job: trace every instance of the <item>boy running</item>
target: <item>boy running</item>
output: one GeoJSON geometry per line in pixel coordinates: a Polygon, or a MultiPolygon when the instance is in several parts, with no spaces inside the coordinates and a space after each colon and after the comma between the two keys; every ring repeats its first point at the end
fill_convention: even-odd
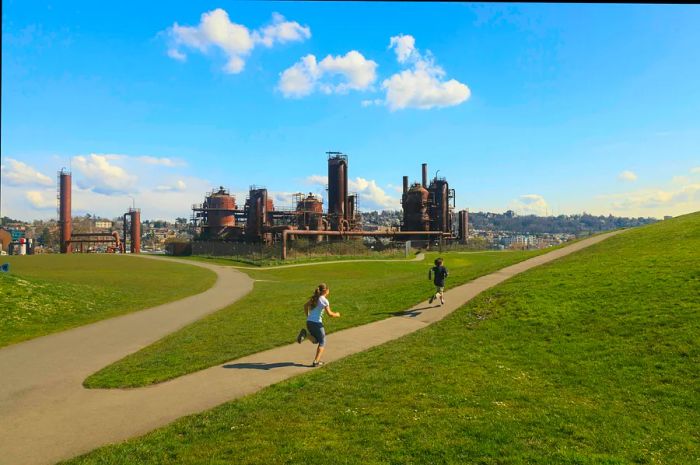
{"type": "Polygon", "coordinates": [[[448,275],[448,270],[443,265],[443,259],[438,257],[435,261],[435,266],[429,270],[428,280],[433,279],[434,284],[436,289],[435,293],[432,295],[429,301],[430,305],[439,295],[441,305],[445,304],[443,296],[445,283],[445,279],[448,275]]]}

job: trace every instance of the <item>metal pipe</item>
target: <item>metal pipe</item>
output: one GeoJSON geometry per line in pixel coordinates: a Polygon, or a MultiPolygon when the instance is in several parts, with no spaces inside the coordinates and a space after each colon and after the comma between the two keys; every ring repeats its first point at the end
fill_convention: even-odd
{"type": "Polygon", "coordinates": [[[59,175],[60,185],[60,203],[59,210],[60,232],[60,249],[61,253],[68,254],[72,253],[71,240],[72,227],[71,196],[71,192],[72,188],[71,184],[71,173],[66,171],[61,170],[59,175]]]}
{"type": "Polygon", "coordinates": [[[408,189],[408,176],[403,176],[403,193],[404,195],[407,193],[408,189]]]}
{"type": "Polygon", "coordinates": [[[303,236],[305,235],[326,236],[338,236],[342,237],[349,236],[375,237],[414,236],[427,236],[452,237],[451,233],[447,233],[440,231],[413,231],[407,232],[403,231],[391,232],[378,232],[356,231],[314,231],[286,230],[282,232],[282,250],[281,259],[286,261],[287,251],[287,238],[288,234],[303,236]]]}
{"type": "Polygon", "coordinates": [[[422,187],[426,189],[427,189],[428,185],[427,183],[428,177],[428,172],[427,163],[423,163],[422,166],[422,187]]]}

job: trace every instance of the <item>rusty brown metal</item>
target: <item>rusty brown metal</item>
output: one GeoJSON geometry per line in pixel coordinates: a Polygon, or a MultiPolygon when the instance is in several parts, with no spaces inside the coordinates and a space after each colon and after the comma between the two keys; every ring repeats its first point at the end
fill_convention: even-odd
{"type": "Polygon", "coordinates": [[[330,224],[332,230],[339,230],[343,219],[347,219],[346,213],[347,197],[347,170],[348,166],[347,155],[337,152],[327,152],[328,156],[328,215],[330,224]]]}
{"type": "Polygon", "coordinates": [[[414,183],[402,199],[403,213],[403,222],[402,231],[430,231],[430,218],[428,214],[428,208],[429,192],[418,183],[414,183]]]}
{"type": "Polygon", "coordinates": [[[428,174],[427,163],[423,163],[422,166],[422,187],[426,189],[428,188],[428,174]]]}
{"type": "Polygon", "coordinates": [[[265,239],[264,232],[264,227],[268,224],[267,217],[267,208],[272,205],[268,201],[268,196],[267,189],[263,188],[257,188],[252,186],[245,206],[246,216],[245,235],[247,241],[254,242],[265,239]]]}
{"type": "Polygon", "coordinates": [[[129,213],[131,217],[131,253],[136,254],[140,253],[141,228],[140,215],[140,209],[130,208],[129,213]]]}
{"type": "Polygon", "coordinates": [[[468,239],[468,210],[460,210],[459,213],[459,221],[458,225],[459,231],[459,242],[462,244],[466,244],[468,239]]]}
{"type": "Polygon", "coordinates": [[[218,234],[223,228],[235,226],[235,219],[234,212],[237,208],[234,196],[230,195],[222,186],[216,191],[211,193],[205,200],[207,211],[207,225],[212,234],[218,234]]]}
{"type": "Polygon", "coordinates": [[[408,176],[403,176],[403,188],[402,192],[404,196],[408,191],[409,182],[408,180],[408,176]]]}
{"type": "Polygon", "coordinates": [[[60,199],[59,206],[60,244],[60,253],[69,254],[72,252],[71,242],[72,224],[71,200],[72,180],[71,173],[63,168],[59,173],[59,195],[60,199]]]}

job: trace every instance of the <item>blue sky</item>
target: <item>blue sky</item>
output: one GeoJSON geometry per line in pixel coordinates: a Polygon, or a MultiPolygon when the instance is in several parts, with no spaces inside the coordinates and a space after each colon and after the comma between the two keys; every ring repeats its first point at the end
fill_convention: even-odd
{"type": "Polygon", "coordinates": [[[118,10],[93,2],[42,2],[7,0],[2,7],[2,214],[27,220],[55,216],[55,174],[62,167],[70,167],[74,175],[74,212],[116,217],[135,201],[148,219],[190,216],[189,208],[215,186],[227,186],[242,203],[249,185],[266,185],[280,206],[291,205],[291,192],[323,192],[327,150],[347,152],[352,189],[360,193],[360,209],[397,209],[402,175],[419,180],[421,163],[427,162],[432,176],[437,169],[457,192],[457,208],[542,214],[581,213],[660,217],[700,210],[700,8],[694,5],[616,5],[230,2],[120,3],[118,10]]]}

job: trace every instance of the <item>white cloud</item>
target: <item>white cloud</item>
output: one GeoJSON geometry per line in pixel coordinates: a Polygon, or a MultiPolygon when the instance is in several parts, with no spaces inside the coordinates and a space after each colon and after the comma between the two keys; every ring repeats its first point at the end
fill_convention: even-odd
{"type": "Polygon", "coordinates": [[[536,194],[525,194],[527,195],[522,195],[517,199],[510,203],[509,208],[522,215],[530,215],[545,216],[549,214],[549,207],[543,196],[536,194]]]}
{"type": "Polygon", "coordinates": [[[57,206],[56,193],[52,190],[46,190],[42,191],[28,191],[25,193],[25,197],[34,208],[39,209],[55,209],[57,206]]]}
{"type": "Polygon", "coordinates": [[[153,165],[159,165],[169,167],[184,166],[187,164],[182,160],[178,160],[170,158],[164,157],[140,156],[136,159],[146,164],[153,165]]]}
{"type": "Polygon", "coordinates": [[[377,63],[367,59],[359,52],[352,50],[343,55],[334,56],[328,55],[318,63],[315,55],[310,54],[303,57],[296,63],[281,73],[278,88],[285,97],[297,98],[306,96],[318,89],[326,93],[341,93],[351,90],[368,90],[376,79],[376,73],[377,63]],[[339,77],[340,82],[333,81],[333,76],[339,77]]]}
{"type": "Polygon", "coordinates": [[[73,157],[73,168],[77,170],[83,176],[76,181],[79,187],[103,194],[108,195],[116,195],[129,193],[135,191],[135,185],[137,181],[137,177],[129,174],[124,168],[110,163],[110,156],[95,154],[91,154],[88,156],[77,156],[73,157]]]}
{"type": "Polygon", "coordinates": [[[689,171],[694,174],[700,174],[700,166],[696,167],[694,167],[689,171]]]}
{"type": "Polygon", "coordinates": [[[333,74],[342,76],[346,81],[333,87],[334,92],[343,92],[349,89],[354,90],[363,90],[368,88],[376,79],[376,73],[377,63],[371,60],[367,60],[363,55],[353,49],[344,56],[338,56],[334,57],[329,55],[320,62],[319,67],[324,74],[333,75],[333,74]]]}
{"type": "Polygon", "coordinates": [[[626,171],[622,171],[618,176],[618,179],[624,181],[632,182],[636,180],[637,179],[637,175],[633,172],[628,170],[624,170],[626,171]]]}
{"type": "Polygon", "coordinates": [[[194,49],[202,53],[208,53],[211,48],[217,48],[226,55],[227,61],[223,68],[225,72],[233,74],[241,73],[245,66],[245,59],[258,43],[270,48],[276,43],[284,43],[294,41],[301,41],[310,37],[311,33],[309,27],[303,27],[296,22],[289,22],[281,15],[274,13],[272,23],[256,31],[251,32],[246,26],[231,21],[228,14],[225,10],[218,8],[201,15],[200,23],[196,26],[181,26],[176,22],[167,32],[171,40],[167,53],[171,58],[181,61],[186,60],[186,55],[181,51],[182,47],[194,49]]]}
{"type": "Polygon", "coordinates": [[[253,40],[260,43],[267,47],[272,47],[275,42],[282,43],[297,41],[302,41],[311,37],[311,32],[309,26],[302,26],[296,22],[286,21],[284,17],[278,13],[273,13],[273,17],[272,24],[262,28],[260,30],[253,33],[253,40]]]}
{"type": "Polygon", "coordinates": [[[678,204],[696,204],[689,211],[700,208],[700,183],[691,183],[673,190],[653,189],[644,189],[627,193],[602,196],[602,198],[612,200],[611,205],[615,210],[648,209],[654,209],[660,207],[665,207],[669,208],[674,207],[678,204]]]}
{"type": "Polygon", "coordinates": [[[12,186],[37,185],[42,185],[47,186],[54,185],[55,181],[26,164],[20,161],[11,158],[7,158],[7,165],[1,165],[0,170],[2,173],[2,181],[12,186]]]}
{"type": "Polygon", "coordinates": [[[400,34],[401,35],[395,36],[390,38],[389,49],[393,48],[396,53],[398,62],[403,63],[407,61],[411,56],[416,54],[417,52],[415,48],[415,40],[413,36],[400,34]]]}
{"type": "Polygon", "coordinates": [[[310,54],[302,58],[295,64],[281,73],[278,87],[282,92],[285,97],[291,97],[296,98],[303,97],[312,93],[320,74],[315,56],[310,54]]]}
{"type": "Polygon", "coordinates": [[[444,81],[445,71],[434,62],[432,55],[429,51],[423,56],[415,46],[415,39],[409,35],[399,35],[391,38],[389,48],[394,48],[399,63],[410,63],[413,67],[395,74],[382,82],[382,87],[386,92],[385,104],[393,111],[408,108],[429,109],[439,107],[455,106],[467,100],[471,94],[469,87],[454,79],[444,81]]]}
{"type": "Polygon", "coordinates": [[[375,106],[383,105],[384,104],[384,100],[380,99],[375,99],[371,100],[362,100],[360,104],[364,107],[375,106]]]}
{"type": "Polygon", "coordinates": [[[389,196],[382,188],[378,186],[375,180],[369,180],[359,177],[354,180],[348,180],[348,189],[351,193],[356,192],[359,194],[360,208],[364,210],[400,209],[400,203],[399,199],[389,196]]]}
{"type": "Polygon", "coordinates": [[[304,181],[307,184],[314,184],[324,186],[328,184],[328,176],[320,175],[312,175],[307,177],[304,181]]]}
{"type": "Polygon", "coordinates": [[[182,180],[177,180],[174,185],[160,185],[155,188],[155,191],[162,192],[184,192],[186,189],[186,183],[182,180]]]}
{"type": "Polygon", "coordinates": [[[187,56],[183,53],[179,51],[175,48],[169,48],[167,52],[167,55],[172,58],[179,61],[186,61],[187,56]]]}

